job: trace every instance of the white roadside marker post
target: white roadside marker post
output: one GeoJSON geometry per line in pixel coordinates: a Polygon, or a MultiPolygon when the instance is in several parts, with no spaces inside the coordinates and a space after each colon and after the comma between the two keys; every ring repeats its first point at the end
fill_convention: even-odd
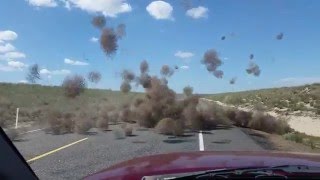
{"type": "Polygon", "coordinates": [[[18,125],[19,112],[19,108],[17,108],[16,113],[16,118],[15,129],[17,129],[18,125]]]}

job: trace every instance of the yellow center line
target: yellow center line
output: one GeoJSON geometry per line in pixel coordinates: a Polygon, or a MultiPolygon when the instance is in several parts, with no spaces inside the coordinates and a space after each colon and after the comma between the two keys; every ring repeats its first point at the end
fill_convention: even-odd
{"type": "Polygon", "coordinates": [[[83,141],[88,139],[89,138],[84,138],[80,140],[74,142],[61,147],[48,152],[41,155],[35,157],[31,159],[27,160],[28,163],[39,159],[49,155],[56,152],[71,146],[83,141]]]}

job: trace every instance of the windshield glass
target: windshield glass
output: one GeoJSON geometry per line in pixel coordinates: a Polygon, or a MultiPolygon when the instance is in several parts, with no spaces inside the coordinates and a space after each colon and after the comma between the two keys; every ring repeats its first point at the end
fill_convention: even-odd
{"type": "MultiPolygon", "coordinates": [[[[152,1],[144,0],[26,0],[22,1],[0,0],[0,125],[40,179],[78,179],[124,161],[139,157],[176,152],[226,151],[264,151],[274,151],[320,153],[320,85],[319,36],[320,0],[270,0],[266,1],[244,0],[240,1],[230,0],[211,1],[201,0],[152,1]]],[[[175,156],[172,161],[179,161],[179,156],[175,156]]]]}

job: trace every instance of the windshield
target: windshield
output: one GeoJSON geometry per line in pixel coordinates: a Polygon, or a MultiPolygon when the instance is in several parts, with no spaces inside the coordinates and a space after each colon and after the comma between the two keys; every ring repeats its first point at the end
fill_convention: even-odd
{"type": "Polygon", "coordinates": [[[320,2],[316,0],[270,0],[266,1],[244,0],[240,1],[222,0],[218,1],[200,0],[153,1],[143,0],[134,1],[126,0],[26,0],[22,1],[1,0],[0,10],[0,125],[40,179],[78,179],[124,161],[139,157],[176,152],[227,151],[258,152],[274,151],[320,153],[320,87],[319,34],[320,2]]]}

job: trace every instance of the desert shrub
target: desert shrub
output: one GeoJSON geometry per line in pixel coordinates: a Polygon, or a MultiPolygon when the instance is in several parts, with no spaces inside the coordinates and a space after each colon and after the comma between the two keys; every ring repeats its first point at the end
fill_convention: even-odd
{"type": "Polygon", "coordinates": [[[169,117],[175,119],[181,118],[180,117],[180,116],[183,110],[183,108],[182,104],[175,103],[173,104],[169,104],[165,106],[162,110],[162,115],[160,116],[169,117]]]}
{"type": "Polygon", "coordinates": [[[261,103],[256,103],[254,106],[254,110],[259,111],[265,111],[266,109],[266,107],[261,103]]]}
{"type": "Polygon", "coordinates": [[[185,96],[190,97],[193,93],[193,87],[189,86],[187,86],[183,88],[183,92],[185,96]]]}
{"type": "Polygon", "coordinates": [[[82,76],[78,75],[75,75],[71,76],[67,76],[64,80],[62,84],[63,89],[64,87],[65,94],[67,97],[74,98],[79,95],[85,90],[86,86],[86,82],[84,78],[82,76]]]}
{"type": "Polygon", "coordinates": [[[225,109],[225,114],[230,121],[235,121],[236,115],[236,110],[233,108],[229,108],[225,109]]]}
{"type": "Polygon", "coordinates": [[[253,114],[251,121],[249,121],[248,126],[253,129],[264,131],[270,133],[274,130],[272,129],[275,125],[276,121],[274,117],[271,116],[260,112],[257,112],[253,114]]]}
{"type": "Polygon", "coordinates": [[[3,127],[7,126],[12,123],[9,122],[14,122],[16,110],[11,101],[4,97],[1,97],[0,95],[0,126],[3,127]]]}
{"type": "Polygon", "coordinates": [[[92,71],[88,73],[87,77],[90,82],[94,83],[98,83],[101,79],[101,73],[97,71],[92,71]]]}
{"type": "Polygon", "coordinates": [[[160,79],[155,76],[149,78],[148,81],[150,81],[148,87],[145,87],[146,94],[145,97],[144,102],[137,107],[135,111],[136,111],[136,117],[138,121],[138,123],[144,127],[154,127],[157,123],[160,120],[166,117],[165,114],[172,114],[169,116],[175,116],[177,115],[175,111],[177,110],[176,102],[175,93],[174,91],[168,88],[167,84],[163,83],[162,83],[161,79],[160,79]]]}
{"type": "Polygon", "coordinates": [[[58,111],[54,110],[50,110],[52,111],[48,111],[46,117],[49,126],[48,129],[50,131],[54,134],[61,134],[61,129],[62,123],[61,119],[62,117],[62,113],[58,111]]]}
{"type": "Polygon", "coordinates": [[[182,136],[184,133],[184,124],[182,120],[176,120],[176,121],[173,128],[173,135],[178,136],[182,136]]]}
{"type": "Polygon", "coordinates": [[[252,112],[248,112],[240,110],[239,110],[235,112],[237,113],[236,114],[235,117],[234,122],[236,126],[245,127],[247,127],[250,120],[251,120],[252,116],[252,112]]]}
{"type": "Polygon", "coordinates": [[[6,125],[6,121],[10,118],[7,116],[9,116],[6,110],[4,109],[0,109],[0,125],[1,127],[5,127],[6,125]]]}
{"type": "Polygon", "coordinates": [[[161,120],[160,120],[156,126],[155,127],[156,132],[161,134],[170,135],[182,135],[183,133],[183,127],[179,121],[169,118],[165,118],[161,120]]]}
{"type": "Polygon", "coordinates": [[[20,137],[19,133],[17,129],[10,128],[10,130],[9,128],[6,132],[7,137],[8,136],[11,141],[14,141],[19,139],[17,138],[21,138],[20,137]]]}
{"type": "Polygon", "coordinates": [[[76,122],[75,120],[75,124],[74,131],[79,134],[84,134],[90,130],[93,126],[92,127],[92,123],[88,118],[88,116],[84,113],[80,113],[77,117],[76,122]]]}
{"type": "Polygon", "coordinates": [[[132,122],[134,121],[133,117],[133,113],[130,109],[126,107],[127,108],[123,108],[120,112],[119,116],[119,120],[125,122],[132,122]]]}
{"type": "Polygon", "coordinates": [[[198,111],[197,112],[196,105],[192,104],[190,104],[183,110],[182,115],[185,121],[186,126],[187,126],[193,130],[201,130],[204,126],[204,121],[202,117],[198,111]]]}
{"type": "Polygon", "coordinates": [[[117,129],[113,130],[113,132],[115,139],[124,139],[125,137],[125,131],[124,133],[123,129],[119,128],[115,128],[117,129]]]}
{"type": "Polygon", "coordinates": [[[130,126],[128,126],[124,128],[125,135],[127,136],[131,136],[133,133],[133,128],[130,126]]]}
{"type": "Polygon", "coordinates": [[[64,113],[62,117],[62,122],[61,124],[62,132],[66,133],[70,133],[74,131],[73,130],[75,125],[75,115],[72,113],[64,113]]]}
{"type": "Polygon", "coordinates": [[[144,100],[140,98],[136,98],[138,99],[135,99],[134,104],[135,107],[137,107],[141,104],[142,104],[144,100]]]}
{"type": "Polygon", "coordinates": [[[103,130],[107,130],[109,126],[109,115],[107,110],[105,109],[100,111],[98,120],[96,122],[96,127],[97,127],[103,130]]]}
{"type": "Polygon", "coordinates": [[[187,126],[194,130],[199,130],[203,129],[205,130],[212,129],[219,125],[227,125],[227,126],[231,125],[231,124],[224,108],[219,105],[215,104],[207,104],[206,106],[197,108],[197,104],[191,103],[186,107],[184,109],[182,115],[186,122],[187,126]]]}
{"type": "Polygon", "coordinates": [[[109,113],[108,111],[109,121],[113,123],[114,123],[114,124],[118,122],[119,117],[119,113],[116,111],[110,111],[109,113]]]}
{"type": "Polygon", "coordinates": [[[274,117],[268,114],[259,112],[255,112],[252,117],[251,121],[249,122],[248,126],[253,129],[260,130],[265,132],[272,133],[282,134],[286,133],[290,131],[290,128],[287,122],[288,121],[286,121],[282,119],[277,119],[274,117]]]}
{"type": "Polygon", "coordinates": [[[287,140],[293,141],[298,143],[302,143],[303,141],[303,136],[299,133],[294,132],[292,133],[288,133],[283,135],[283,137],[287,140]]]}
{"type": "Polygon", "coordinates": [[[152,107],[147,105],[148,104],[141,104],[141,106],[139,106],[139,108],[137,112],[138,120],[138,124],[142,127],[144,127],[151,128],[155,126],[158,120],[153,117],[153,112],[152,107]]]}
{"type": "Polygon", "coordinates": [[[31,83],[36,83],[36,81],[41,79],[41,77],[39,71],[40,68],[39,68],[38,64],[32,64],[34,65],[30,66],[28,72],[26,76],[26,80],[31,83]]]}
{"type": "Polygon", "coordinates": [[[310,138],[306,137],[308,138],[303,138],[302,143],[308,146],[310,146],[311,150],[312,149],[318,148],[317,147],[315,143],[315,140],[312,138],[310,138]]]}
{"type": "Polygon", "coordinates": [[[35,108],[30,111],[30,116],[31,120],[41,123],[43,122],[44,118],[44,112],[42,108],[35,108]]]}
{"type": "Polygon", "coordinates": [[[62,113],[59,111],[55,110],[51,110],[47,112],[46,118],[49,126],[47,130],[57,135],[57,134],[70,133],[74,131],[75,121],[75,115],[71,113],[62,113]]]}

